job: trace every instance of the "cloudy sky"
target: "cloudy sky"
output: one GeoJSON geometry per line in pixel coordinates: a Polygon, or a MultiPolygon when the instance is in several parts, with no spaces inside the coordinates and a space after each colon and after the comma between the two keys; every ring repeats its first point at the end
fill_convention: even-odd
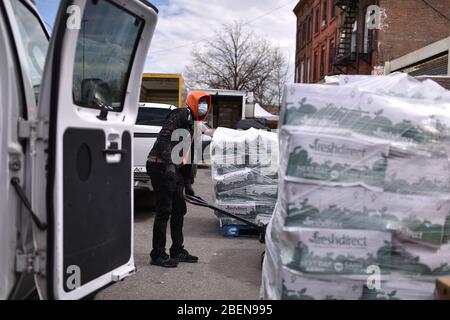
{"type": "MultiPolygon", "coordinates": [[[[292,10],[299,0],[166,0],[154,0],[150,1],[160,9],[159,20],[146,65],[146,72],[181,73],[190,62],[190,54],[193,47],[201,45],[201,41],[212,37],[215,30],[220,29],[221,25],[236,20],[245,22],[257,34],[271,41],[276,45],[282,48],[292,67],[294,65],[295,49],[295,16],[292,10]]],[[[37,0],[38,7],[47,24],[52,26],[59,0],[37,0]]]]}

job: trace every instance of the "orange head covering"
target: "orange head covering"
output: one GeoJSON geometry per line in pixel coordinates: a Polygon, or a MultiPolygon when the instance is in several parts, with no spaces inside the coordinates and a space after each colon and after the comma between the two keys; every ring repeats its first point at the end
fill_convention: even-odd
{"type": "Polygon", "coordinates": [[[204,92],[198,91],[192,91],[187,98],[186,103],[187,106],[192,112],[194,114],[195,120],[199,121],[203,121],[207,119],[209,113],[212,107],[212,100],[210,95],[204,92]],[[200,99],[206,97],[208,101],[208,112],[202,117],[200,117],[199,112],[199,103],[200,99]]]}

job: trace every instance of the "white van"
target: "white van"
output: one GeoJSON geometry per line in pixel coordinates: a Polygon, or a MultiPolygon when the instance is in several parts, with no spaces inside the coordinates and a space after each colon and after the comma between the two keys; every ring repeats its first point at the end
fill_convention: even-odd
{"type": "Polygon", "coordinates": [[[51,40],[31,0],[1,0],[0,8],[0,299],[25,298],[35,287],[41,299],[80,299],[113,282],[121,280],[135,271],[133,252],[133,130],[138,111],[138,101],[143,69],[157,21],[157,9],[145,0],[74,0],[61,2],[51,40]]]}

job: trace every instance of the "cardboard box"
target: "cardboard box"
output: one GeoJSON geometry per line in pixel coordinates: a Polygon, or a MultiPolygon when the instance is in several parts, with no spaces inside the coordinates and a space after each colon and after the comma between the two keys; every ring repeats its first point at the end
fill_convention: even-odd
{"type": "Polygon", "coordinates": [[[436,286],[438,298],[441,300],[445,300],[450,301],[450,278],[445,277],[442,278],[438,278],[436,282],[436,286]]]}
{"type": "Polygon", "coordinates": [[[347,229],[362,229],[394,232],[399,238],[431,246],[439,247],[443,243],[446,220],[450,213],[450,197],[436,197],[413,195],[406,195],[383,192],[376,192],[360,187],[332,187],[308,185],[286,182],[285,192],[282,197],[282,206],[287,213],[286,226],[295,226],[309,228],[347,229]]]}
{"type": "MultiPolygon", "coordinates": [[[[300,127],[309,131],[341,131],[346,134],[356,133],[397,142],[415,143],[422,145],[433,143],[450,136],[450,118],[445,107],[445,101],[429,101],[417,99],[411,99],[396,94],[392,95],[389,89],[381,93],[369,92],[373,84],[365,88],[361,87],[314,85],[293,84],[287,86],[285,93],[285,100],[281,116],[283,127],[300,127]]],[[[405,87],[401,80],[394,85],[398,88],[405,87]]],[[[383,89],[383,83],[379,82],[378,86],[383,89]]]]}
{"type": "Polygon", "coordinates": [[[438,157],[431,155],[413,155],[407,153],[401,157],[389,157],[384,186],[384,190],[388,192],[403,194],[422,195],[434,195],[439,194],[448,195],[450,192],[450,170],[449,157],[446,152],[438,157]]]}
{"type": "Polygon", "coordinates": [[[292,248],[284,249],[290,253],[290,262],[286,261],[286,265],[290,268],[306,274],[325,274],[348,275],[367,275],[367,271],[370,266],[378,266],[384,274],[390,270],[386,269],[391,265],[391,234],[387,232],[360,230],[306,229],[301,228],[285,228],[286,236],[287,240],[292,244],[292,248]]]}
{"type": "Polygon", "coordinates": [[[362,297],[364,281],[359,281],[347,279],[339,277],[317,277],[305,276],[297,273],[289,268],[283,267],[282,276],[282,290],[281,299],[284,300],[357,300],[362,297]]]}
{"type": "Polygon", "coordinates": [[[425,247],[425,246],[412,243],[401,242],[396,239],[393,241],[392,264],[392,269],[395,269],[399,273],[412,276],[433,276],[437,277],[442,276],[450,276],[450,244],[443,245],[437,249],[425,247]]]}
{"type": "Polygon", "coordinates": [[[387,276],[378,289],[370,289],[365,285],[363,289],[363,300],[432,300],[436,299],[435,290],[436,285],[434,279],[429,277],[415,277],[403,276],[399,274],[392,274],[387,276]]]}
{"type": "Polygon", "coordinates": [[[357,186],[359,185],[382,190],[384,182],[387,165],[387,160],[389,152],[389,144],[379,144],[367,143],[362,140],[333,136],[312,134],[298,131],[286,131],[285,134],[290,134],[288,153],[289,160],[285,169],[286,180],[308,183],[314,183],[332,186],[357,186]]]}

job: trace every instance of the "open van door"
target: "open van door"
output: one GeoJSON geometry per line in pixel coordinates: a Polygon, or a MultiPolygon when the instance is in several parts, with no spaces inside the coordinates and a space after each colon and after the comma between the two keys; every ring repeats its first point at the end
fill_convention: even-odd
{"type": "Polygon", "coordinates": [[[132,130],[137,114],[138,99],[143,70],[151,40],[157,20],[157,9],[145,0],[62,0],[50,42],[43,78],[35,130],[36,136],[32,175],[32,205],[38,217],[48,225],[46,232],[35,228],[35,253],[42,258],[41,266],[45,263],[45,270],[36,274],[35,278],[40,297],[47,299],[80,299],[115,281],[119,281],[135,271],[133,256],[133,229],[132,130]]]}

